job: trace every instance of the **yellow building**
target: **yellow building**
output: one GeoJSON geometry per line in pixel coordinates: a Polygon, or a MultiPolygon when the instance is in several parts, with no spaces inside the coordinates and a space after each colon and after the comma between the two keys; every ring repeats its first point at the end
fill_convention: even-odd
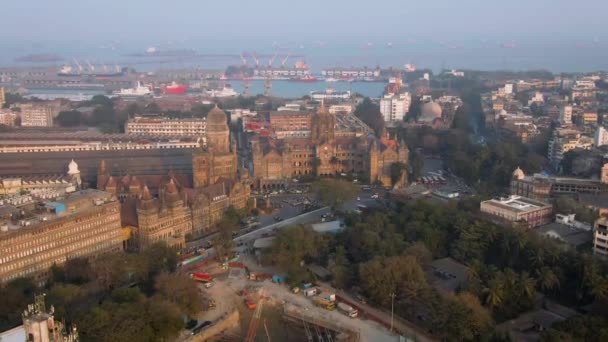
{"type": "Polygon", "coordinates": [[[77,192],[70,195],[60,202],[49,202],[43,206],[25,214],[23,218],[17,219],[0,224],[0,283],[21,277],[33,277],[39,282],[43,282],[48,276],[48,271],[53,264],[61,265],[71,258],[84,257],[95,257],[105,253],[122,251],[123,247],[120,212],[120,203],[109,193],[91,189],[77,192]]]}

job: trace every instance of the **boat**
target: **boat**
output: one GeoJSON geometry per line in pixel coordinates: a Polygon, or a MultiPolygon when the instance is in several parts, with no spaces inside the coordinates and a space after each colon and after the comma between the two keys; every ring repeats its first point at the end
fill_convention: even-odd
{"type": "Polygon", "coordinates": [[[224,97],[234,97],[239,95],[240,94],[233,89],[233,88],[228,85],[227,85],[219,89],[207,89],[204,93],[204,95],[211,97],[223,98],[224,97]]]}
{"type": "Polygon", "coordinates": [[[186,86],[178,84],[179,83],[173,82],[171,84],[163,88],[162,91],[165,94],[183,94],[186,92],[187,88],[186,86]]]}
{"type": "Polygon", "coordinates": [[[305,75],[305,76],[293,78],[290,78],[289,81],[296,82],[317,82],[318,80],[315,76],[307,75],[305,75]]]}
{"type": "Polygon", "coordinates": [[[318,101],[322,100],[341,99],[348,99],[352,96],[350,91],[337,91],[333,88],[328,88],[324,91],[311,91],[310,94],[311,98],[318,101]]]}
{"type": "Polygon", "coordinates": [[[326,78],[325,81],[328,82],[337,82],[338,80],[338,79],[331,77],[330,78],[326,78]]]}
{"type": "Polygon", "coordinates": [[[138,81],[135,87],[131,88],[124,88],[117,91],[113,93],[114,96],[126,98],[132,98],[152,96],[153,94],[149,87],[144,85],[139,81],[138,81]]]}

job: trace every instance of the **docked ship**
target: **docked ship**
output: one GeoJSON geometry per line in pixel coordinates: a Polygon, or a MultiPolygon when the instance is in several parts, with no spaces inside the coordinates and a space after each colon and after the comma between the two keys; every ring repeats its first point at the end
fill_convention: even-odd
{"type": "Polygon", "coordinates": [[[152,96],[153,92],[149,88],[138,81],[135,87],[131,88],[125,88],[120,90],[113,93],[114,96],[125,98],[135,98],[152,96]]]}
{"type": "Polygon", "coordinates": [[[240,94],[233,89],[233,88],[228,85],[225,85],[225,86],[219,89],[212,88],[205,91],[204,90],[204,95],[215,98],[215,97],[220,98],[230,97],[234,97],[239,95],[240,94]]]}
{"type": "Polygon", "coordinates": [[[57,75],[63,77],[80,77],[84,76],[99,77],[116,77],[123,76],[126,72],[118,66],[110,67],[110,68],[104,65],[101,69],[96,69],[90,62],[86,68],[80,64],[75,60],[76,68],[70,65],[65,65],[58,71],[57,75]]]}
{"type": "Polygon", "coordinates": [[[163,94],[183,94],[186,92],[187,88],[186,86],[178,84],[179,83],[173,82],[171,84],[167,86],[162,89],[163,94]]]}
{"type": "Polygon", "coordinates": [[[317,82],[318,80],[315,76],[309,75],[304,75],[306,76],[290,78],[289,81],[294,82],[317,82]]]}

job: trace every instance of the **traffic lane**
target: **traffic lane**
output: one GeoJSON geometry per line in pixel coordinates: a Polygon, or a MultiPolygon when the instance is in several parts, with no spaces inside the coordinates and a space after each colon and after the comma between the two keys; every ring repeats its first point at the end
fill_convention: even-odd
{"type": "Polygon", "coordinates": [[[330,212],[330,208],[328,207],[317,209],[317,210],[299,215],[289,220],[278,222],[268,226],[263,227],[235,238],[234,241],[238,243],[242,242],[246,243],[262,237],[262,235],[267,234],[273,234],[275,229],[283,229],[294,225],[316,223],[321,221],[322,216],[330,212]]]}

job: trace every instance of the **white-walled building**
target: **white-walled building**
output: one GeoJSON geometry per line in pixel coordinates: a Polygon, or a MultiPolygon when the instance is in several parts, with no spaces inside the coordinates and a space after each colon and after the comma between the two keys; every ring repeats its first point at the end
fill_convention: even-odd
{"type": "Polygon", "coordinates": [[[21,126],[28,127],[52,127],[54,118],[56,118],[60,111],[60,104],[56,101],[51,103],[26,103],[17,105],[21,111],[21,126]]]}
{"type": "Polygon", "coordinates": [[[408,113],[411,102],[411,94],[407,93],[395,94],[388,94],[383,97],[380,101],[380,111],[382,114],[385,122],[403,121],[404,117],[408,113]]]}
{"type": "Polygon", "coordinates": [[[128,120],[125,124],[125,133],[136,135],[187,136],[205,137],[206,132],[206,119],[202,118],[173,119],[165,117],[141,117],[139,116],[128,120]]]}
{"type": "Polygon", "coordinates": [[[563,125],[571,124],[572,122],[572,116],[573,110],[572,106],[568,105],[564,105],[560,110],[559,123],[563,125]]]}
{"type": "Polygon", "coordinates": [[[604,127],[600,126],[596,129],[594,140],[594,145],[597,147],[601,146],[606,145],[608,144],[608,132],[604,127]]]}

